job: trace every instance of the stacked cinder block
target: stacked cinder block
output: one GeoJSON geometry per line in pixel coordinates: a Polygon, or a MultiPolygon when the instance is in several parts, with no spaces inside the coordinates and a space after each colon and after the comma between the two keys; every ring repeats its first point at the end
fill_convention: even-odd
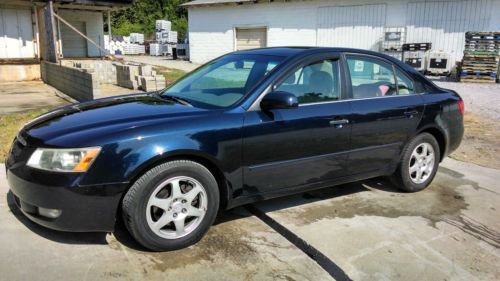
{"type": "Polygon", "coordinates": [[[137,89],[140,87],[139,86],[135,77],[139,75],[139,65],[132,65],[116,64],[117,83],[119,86],[131,89],[137,89]]]}
{"type": "Polygon", "coordinates": [[[117,80],[116,67],[113,63],[109,61],[91,60],[62,60],[62,65],[70,67],[82,69],[85,72],[90,73],[94,73],[97,80],[102,84],[117,84],[117,80]]]}
{"type": "Polygon", "coordinates": [[[148,92],[151,91],[161,90],[161,89],[165,88],[166,84],[165,78],[161,75],[157,75],[155,71],[152,70],[152,66],[148,65],[138,65],[129,64],[125,65],[116,65],[117,73],[117,77],[118,85],[124,87],[132,89],[141,89],[148,92]]]}

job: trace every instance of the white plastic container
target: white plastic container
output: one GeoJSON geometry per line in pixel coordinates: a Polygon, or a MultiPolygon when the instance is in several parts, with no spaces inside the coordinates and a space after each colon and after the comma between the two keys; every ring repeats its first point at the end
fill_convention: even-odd
{"type": "Polygon", "coordinates": [[[170,31],[171,29],[171,22],[167,20],[156,20],[156,30],[161,31],[170,31]]]}
{"type": "Polygon", "coordinates": [[[433,51],[429,53],[428,58],[426,64],[426,69],[427,73],[438,75],[446,75],[450,73],[452,69],[454,64],[452,54],[447,52],[441,51],[433,51]]]}

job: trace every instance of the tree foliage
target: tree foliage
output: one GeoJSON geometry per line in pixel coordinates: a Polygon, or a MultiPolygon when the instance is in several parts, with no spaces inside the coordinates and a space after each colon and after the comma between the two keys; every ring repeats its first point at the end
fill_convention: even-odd
{"type": "Polygon", "coordinates": [[[179,42],[182,42],[186,36],[187,28],[187,9],[178,6],[181,4],[189,0],[136,0],[131,8],[111,12],[112,35],[128,35],[133,32],[144,33],[147,39],[153,39],[155,32],[155,21],[161,19],[165,19],[172,22],[172,30],[178,31],[178,36],[179,42]]]}

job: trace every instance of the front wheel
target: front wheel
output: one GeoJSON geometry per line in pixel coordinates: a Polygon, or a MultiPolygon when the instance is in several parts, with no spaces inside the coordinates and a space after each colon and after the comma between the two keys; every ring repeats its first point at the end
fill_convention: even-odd
{"type": "Polygon", "coordinates": [[[219,205],[219,192],[216,180],[207,168],[196,162],[184,160],[178,160],[165,163],[155,167],[146,173],[137,180],[125,195],[122,208],[125,225],[133,237],[146,248],[156,251],[175,250],[189,246],[200,240],[215,220],[219,205]]]}
{"type": "Polygon", "coordinates": [[[395,173],[391,177],[393,181],[399,189],[409,192],[416,192],[424,189],[431,183],[437,172],[440,158],[440,151],[439,146],[435,138],[430,133],[423,133],[414,137],[406,146],[402,154],[402,158],[395,173]]]}

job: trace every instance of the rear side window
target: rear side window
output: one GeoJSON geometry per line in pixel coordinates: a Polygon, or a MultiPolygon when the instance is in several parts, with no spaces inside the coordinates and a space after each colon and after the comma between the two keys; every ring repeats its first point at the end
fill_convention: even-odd
{"type": "Polygon", "coordinates": [[[373,58],[358,56],[347,56],[347,62],[352,84],[353,98],[357,99],[364,98],[381,97],[386,96],[397,95],[397,89],[393,69],[391,64],[373,58]]]}
{"type": "Polygon", "coordinates": [[[304,104],[331,101],[339,100],[340,96],[339,81],[339,67],[338,60],[321,60],[299,68],[285,78],[283,82],[277,86],[275,90],[288,92],[294,94],[297,98],[300,104],[304,104]]]}
{"type": "Polygon", "coordinates": [[[406,75],[403,72],[396,68],[396,76],[398,88],[398,95],[408,95],[413,94],[415,93],[413,81],[406,75]]]}

